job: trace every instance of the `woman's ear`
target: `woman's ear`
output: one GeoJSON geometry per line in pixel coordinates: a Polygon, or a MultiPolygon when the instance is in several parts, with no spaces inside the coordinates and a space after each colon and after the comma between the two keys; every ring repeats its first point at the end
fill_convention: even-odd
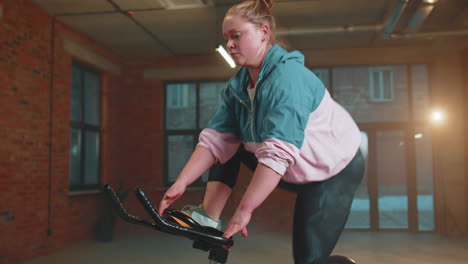
{"type": "Polygon", "coordinates": [[[270,36],[270,29],[269,25],[265,24],[262,24],[261,28],[260,26],[260,30],[262,33],[262,41],[269,40],[270,36]]]}

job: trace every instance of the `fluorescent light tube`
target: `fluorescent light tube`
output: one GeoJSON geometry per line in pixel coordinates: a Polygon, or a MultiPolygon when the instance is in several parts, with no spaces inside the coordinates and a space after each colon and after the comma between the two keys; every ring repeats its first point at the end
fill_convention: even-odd
{"type": "Polygon", "coordinates": [[[232,58],[224,48],[222,45],[219,45],[218,49],[217,47],[216,50],[218,52],[219,52],[230,66],[231,68],[235,68],[236,67],[235,63],[232,58]]]}

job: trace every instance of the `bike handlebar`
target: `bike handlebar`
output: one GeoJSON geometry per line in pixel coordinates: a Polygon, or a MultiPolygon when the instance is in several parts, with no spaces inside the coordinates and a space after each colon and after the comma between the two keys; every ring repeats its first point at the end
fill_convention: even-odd
{"type": "Polygon", "coordinates": [[[142,219],[139,217],[128,213],[124,207],[116,194],[110,185],[106,185],[105,184],[104,189],[107,194],[107,195],[111,200],[112,201],[112,205],[119,216],[124,220],[130,223],[135,224],[140,224],[146,226],[152,227],[158,230],[159,231],[163,231],[156,224],[142,219]]]}
{"type": "MultiPolygon", "coordinates": [[[[144,208],[154,221],[154,222],[147,221],[135,215],[129,214],[110,185],[106,184],[104,187],[105,192],[112,202],[112,204],[118,215],[127,222],[134,224],[140,224],[167,233],[188,238],[194,241],[193,246],[195,248],[210,252],[209,258],[217,261],[221,263],[225,263],[229,251],[223,247],[231,247],[235,244],[232,239],[222,237],[223,232],[211,227],[201,226],[197,223],[196,227],[193,229],[171,223],[167,221],[158,212],[143,190],[139,187],[135,191],[136,196],[144,208]]],[[[194,221],[192,218],[190,221],[194,221]]]]}

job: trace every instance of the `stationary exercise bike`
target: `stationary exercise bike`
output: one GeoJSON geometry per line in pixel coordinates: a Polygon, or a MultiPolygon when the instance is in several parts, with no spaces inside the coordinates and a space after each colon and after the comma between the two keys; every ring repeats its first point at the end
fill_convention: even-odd
{"type": "MultiPolygon", "coordinates": [[[[170,208],[166,209],[162,217],[158,212],[143,190],[139,187],[135,191],[136,196],[144,208],[155,222],[150,222],[139,217],[128,213],[114,191],[111,186],[107,184],[104,188],[106,195],[111,199],[113,207],[119,216],[127,222],[134,224],[139,224],[156,229],[156,230],[178,236],[185,237],[193,241],[193,248],[209,252],[208,260],[212,263],[226,263],[229,251],[227,248],[234,246],[234,241],[230,238],[223,238],[223,232],[214,228],[207,226],[202,226],[188,215],[177,210],[170,208]]],[[[344,256],[335,255],[328,258],[328,264],[357,264],[354,260],[344,256]]]]}

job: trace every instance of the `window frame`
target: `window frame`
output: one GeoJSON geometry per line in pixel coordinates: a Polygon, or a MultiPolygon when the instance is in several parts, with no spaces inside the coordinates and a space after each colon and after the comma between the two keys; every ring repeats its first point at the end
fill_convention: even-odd
{"type": "Polygon", "coordinates": [[[370,102],[393,102],[395,98],[394,76],[395,74],[393,68],[390,66],[378,66],[374,67],[369,67],[369,98],[370,102]],[[385,85],[384,74],[387,70],[390,74],[389,86],[390,92],[390,97],[385,99],[385,85]],[[375,87],[374,74],[378,72],[379,80],[378,79],[379,87],[375,87]],[[376,96],[375,92],[378,88],[380,96],[376,96]]]}
{"type": "MultiPolygon", "coordinates": [[[[163,90],[164,98],[163,122],[164,136],[164,162],[163,181],[164,187],[168,187],[174,183],[174,182],[169,181],[169,137],[174,136],[184,136],[191,135],[193,140],[193,151],[198,143],[198,137],[201,132],[204,128],[200,127],[201,107],[201,100],[200,95],[201,85],[207,83],[223,83],[227,84],[228,80],[185,80],[183,81],[167,81],[163,83],[164,91],[163,90]],[[167,90],[169,85],[173,85],[176,84],[195,84],[195,129],[168,129],[167,124],[167,113],[168,109],[181,109],[176,107],[169,108],[168,101],[168,97],[167,90]]],[[[203,181],[202,175],[197,180],[190,185],[191,189],[193,187],[198,188],[196,187],[204,188],[207,182],[203,181]]]]}
{"type": "MultiPolygon", "coordinates": [[[[72,184],[71,158],[73,158],[71,155],[71,141],[70,139],[69,159],[70,163],[69,168],[69,191],[80,191],[95,190],[99,189],[102,179],[101,166],[101,158],[102,150],[101,152],[102,134],[102,89],[103,77],[101,72],[95,70],[77,61],[72,61],[72,77],[74,71],[79,70],[81,82],[80,91],[81,102],[80,117],[81,120],[72,120],[72,105],[70,102],[70,138],[73,131],[76,130],[80,133],[80,141],[79,145],[80,153],[80,169],[78,177],[79,184],[72,184]],[[99,125],[96,125],[88,123],[84,120],[85,116],[85,105],[86,101],[85,90],[85,74],[92,74],[97,78],[98,82],[99,109],[97,109],[98,113],[95,114],[99,116],[99,125]],[[86,153],[86,136],[87,132],[96,133],[98,138],[96,146],[98,149],[96,165],[97,175],[96,183],[90,184],[86,183],[85,169],[86,153]]],[[[73,88],[73,76],[70,83],[73,88]]],[[[72,92],[69,99],[72,100],[72,92]]]]}
{"type": "Polygon", "coordinates": [[[189,87],[184,86],[182,87],[177,87],[177,89],[179,93],[174,97],[174,95],[171,95],[171,98],[167,100],[168,102],[168,108],[173,109],[179,109],[187,107],[189,104],[189,90],[188,92],[189,87]],[[174,104],[174,99],[176,99],[176,101],[174,104]]]}

